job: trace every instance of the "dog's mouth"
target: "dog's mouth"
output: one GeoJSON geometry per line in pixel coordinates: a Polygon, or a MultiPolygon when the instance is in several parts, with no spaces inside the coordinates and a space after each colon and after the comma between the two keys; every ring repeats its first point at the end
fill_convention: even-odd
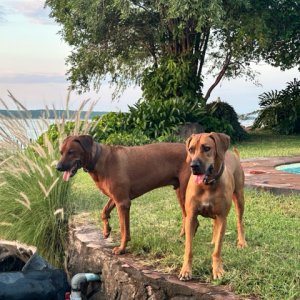
{"type": "Polygon", "coordinates": [[[205,177],[205,174],[197,174],[193,173],[194,177],[195,183],[200,184],[202,183],[205,177]]]}
{"type": "Polygon", "coordinates": [[[193,172],[195,182],[196,184],[200,184],[205,181],[206,178],[211,175],[213,170],[213,166],[211,164],[210,166],[204,173],[199,171],[200,170],[193,170],[192,168],[192,174],[193,172]]]}
{"type": "Polygon", "coordinates": [[[69,179],[75,175],[77,171],[81,166],[81,161],[79,160],[77,160],[73,166],[68,170],[64,171],[63,176],[63,180],[65,181],[69,181],[69,179]]]}

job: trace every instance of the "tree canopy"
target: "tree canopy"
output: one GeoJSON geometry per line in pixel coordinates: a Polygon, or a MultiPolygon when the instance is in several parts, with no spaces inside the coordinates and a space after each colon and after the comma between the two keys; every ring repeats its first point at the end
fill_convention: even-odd
{"type": "MultiPolygon", "coordinates": [[[[160,78],[161,68],[169,70],[173,66],[183,67],[196,93],[208,99],[214,87],[225,77],[233,78],[245,75],[253,77],[250,67],[251,62],[265,61],[284,70],[300,65],[300,5],[298,0],[259,0],[253,1],[241,0],[117,0],[47,0],[45,4],[51,8],[51,16],[62,25],[61,33],[65,41],[74,48],[67,59],[69,80],[75,89],[86,90],[92,86],[98,88],[101,80],[108,77],[120,87],[133,83],[142,83],[147,87],[148,76],[153,81],[153,74],[157,76],[156,81],[165,80],[165,74],[160,78]],[[213,74],[215,79],[211,87],[205,87],[207,93],[203,94],[202,79],[206,72],[213,74]]],[[[171,81],[182,76],[176,75],[171,81]]],[[[177,90],[181,88],[179,82],[177,90]]]]}

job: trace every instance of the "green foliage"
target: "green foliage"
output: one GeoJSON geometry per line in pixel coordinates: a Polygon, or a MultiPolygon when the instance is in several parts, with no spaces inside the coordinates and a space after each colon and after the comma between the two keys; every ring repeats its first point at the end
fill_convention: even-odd
{"type": "Polygon", "coordinates": [[[232,141],[234,141],[234,133],[233,126],[227,121],[221,120],[217,118],[207,115],[200,121],[201,125],[203,125],[205,129],[205,132],[221,132],[226,134],[230,136],[232,141]]]}
{"type": "MultiPolygon", "coordinates": [[[[60,136],[67,136],[71,134],[75,130],[76,126],[76,122],[74,121],[67,121],[65,124],[62,120],[60,124],[56,123],[50,124],[47,131],[39,136],[37,139],[37,143],[44,146],[44,142],[45,138],[51,142],[52,143],[57,143],[60,136]]],[[[82,130],[85,125],[85,122],[83,121],[79,121],[79,131],[83,131],[82,130]]]]}
{"type": "Polygon", "coordinates": [[[5,162],[1,164],[1,171],[0,178],[1,182],[0,191],[0,200],[1,204],[0,217],[0,237],[11,240],[18,240],[27,244],[36,246],[40,254],[56,266],[62,267],[66,246],[68,223],[68,219],[72,212],[72,204],[70,196],[70,183],[66,183],[61,180],[60,175],[53,169],[53,162],[58,158],[58,151],[50,147],[46,148],[34,144],[23,152],[18,152],[5,162]]]}
{"type": "Polygon", "coordinates": [[[175,98],[181,98],[185,101],[190,102],[195,102],[202,103],[203,99],[201,91],[202,83],[200,79],[192,75],[190,63],[191,60],[188,57],[176,59],[176,58],[167,57],[160,60],[158,67],[156,66],[146,68],[143,74],[141,85],[144,98],[148,101],[154,101],[159,100],[163,101],[175,98]]]}
{"type": "MultiPolygon", "coordinates": [[[[174,57],[179,61],[183,57],[189,64],[190,78],[194,78],[191,82],[196,84],[193,93],[202,89],[200,80],[203,75],[204,68],[216,76],[216,84],[223,76],[232,77],[249,75],[249,62],[264,60],[273,65],[279,66],[283,69],[299,65],[299,28],[300,12],[298,0],[283,1],[263,0],[253,1],[241,0],[237,1],[201,0],[186,1],[178,0],[164,1],[160,0],[146,1],[114,0],[110,1],[88,0],[47,0],[46,4],[51,10],[51,15],[62,27],[61,33],[65,41],[74,48],[67,60],[69,79],[73,86],[81,90],[89,89],[90,86],[99,87],[100,81],[108,76],[118,87],[135,82],[146,76],[152,76],[148,72],[144,72],[149,66],[158,67],[168,57],[174,57]]],[[[159,94],[158,90],[152,93],[159,94]]]]}
{"type": "Polygon", "coordinates": [[[141,99],[138,103],[133,106],[129,107],[130,112],[129,117],[129,123],[135,124],[136,128],[142,131],[151,138],[156,138],[163,135],[170,134],[174,134],[177,130],[178,125],[188,122],[196,122],[204,115],[204,110],[201,105],[196,102],[187,101],[183,98],[178,97],[169,99],[163,101],[155,99],[148,101],[141,99]]]}
{"type": "Polygon", "coordinates": [[[112,142],[114,140],[118,140],[117,136],[112,136],[110,135],[123,134],[127,134],[132,131],[132,126],[129,125],[128,120],[128,114],[120,112],[110,112],[100,116],[95,116],[90,123],[88,120],[84,121],[69,121],[65,123],[56,124],[58,123],[51,124],[46,132],[42,134],[38,137],[37,141],[40,145],[44,145],[44,141],[45,137],[53,143],[57,143],[60,138],[72,134],[77,127],[79,133],[85,128],[88,122],[89,124],[87,133],[93,136],[94,140],[98,142],[105,142],[109,137],[109,142],[112,142]]]}
{"type": "Polygon", "coordinates": [[[112,133],[108,136],[104,142],[107,144],[116,145],[132,146],[139,145],[147,144],[151,142],[151,140],[145,135],[142,132],[138,131],[131,132],[133,133],[123,132],[119,133],[119,132],[112,133]]]}
{"type": "Polygon", "coordinates": [[[179,136],[175,134],[169,133],[171,134],[166,134],[159,136],[156,140],[159,142],[178,143],[185,143],[185,141],[186,139],[179,136]]]}
{"type": "MultiPolygon", "coordinates": [[[[43,125],[49,124],[49,120],[45,118],[37,120],[1,117],[2,130],[0,132],[0,153],[5,153],[5,159],[0,162],[0,201],[1,205],[0,214],[0,239],[17,240],[37,247],[37,251],[51,263],[58,267],[63,267],[64,257],[67,246],[68,224],[68,219],[74,211],[74,206],[71,195],[71,183],[62,181],[62,174],[54,169],[59,157],[59,142],[65,137],[66,133],[75,134],[81,133],[85,134],[89,129],[88,112],[85,116],[85,121],[80,121],[81,110],[87,102],[84,102],[73,117],[75,121],[65,123],[63,119],[57,121],[56,125],[49,126],[49,134],[44,134],[39,139],[41,145],[33,140],[32,131],[36,133],[40,131],[43,125]]],[[[18,109],[20,116],[28,116],[28,111],[10,94],[11,98],[18,109]]],[[[8,106],[3,102],[5,107],[11,106],[11,102],[8,106]]],[[[94,109],[91,105],[89,112],[94,109]]]]}
{"type": "Polygon", "coordinates": [[[245,131],[241,126],[238,120],[238,116],[232,106],[225,102],[214,101],[206,105],[206,108],[210,116],[205,121],[204,125],[207,132],[211,131],[222,132],[227,134],[231,137],[232,141],[239,141],[244,139],[247,137],[247,133],[245,131]]]}
{"type": "Polygon", "coordinates": [[[280,91],[275,90],[273,91],[264,93],[259,96],[261,109],[254,123],[253,128],[263,128],[270,129],[278,133],[287,134],[300,133],[300,82],[297,78],[292,81],[287,83],[287,87],[280,91]]]}
{"type": "Polygon", "coordinates": [[[95,140],[99,142],[102,141],[102,142],[106,140],[111,134],[115,134],[117,133],[121,134],[126,131],[131,129],[128,122],[128,115],[127,113],[119,112],[109,112],[101,117],[97,117],[93,118],[92,123],[90,134],[94,137],[95,140]]]}

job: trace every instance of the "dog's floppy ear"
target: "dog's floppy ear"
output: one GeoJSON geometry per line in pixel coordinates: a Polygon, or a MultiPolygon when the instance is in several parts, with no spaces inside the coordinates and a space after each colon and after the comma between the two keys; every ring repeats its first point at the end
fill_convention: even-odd
{"type": "Polygon", "coordinates": [[[74,141],[78,142],[84,150],[85,152],[90,153],[91,153],[93,145],[94,142],[92,137],[88,135],[80,135],[75,138],[74,141]]]}
{"type": "Polygon", "coordinates": [[[191,159],[189,155],[189,145],[191,141],[195,136],[195,134],[192,134],[186,141],[186,148],[187,156],[186,161],[188,164],[191,160],[191,159]]]}
{"type": "Polygon", "coordinates": [[[230,138],[228,135],[221,133],[219,133],[211,132],[209,136],[215,141],[216,147],[216,154],[222,162],[224,160],[226,151],[229,149],[230,143],[230,138]]]}
{"type": "Polygon", "coordinates": [[[188,153],[189,148],[189,145],[192,139],[195,135],[196,134],[192,134],[186,141],[186,150],[188,153]]]}

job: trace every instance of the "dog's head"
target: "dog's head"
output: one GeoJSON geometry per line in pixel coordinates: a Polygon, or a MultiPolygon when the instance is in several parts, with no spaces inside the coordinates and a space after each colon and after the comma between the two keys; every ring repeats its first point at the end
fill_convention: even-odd
{"type": "Polygon", "coordinates": [[[196,177],[196,181],[199,185],[199,183],[203,182],[205,176],[211,175],[214,172],[218,172],[219,169],[223,162],[225,157],[225,153],[228,149],[230,144],[230,137],[222,133],[218,133],[212,132],[210,133],[194,134],[187,139],[186,143],[187,153],[187,161],[190,165],[192,172],[196,177]]]}
{"type": "Polygon", "coordinates": [[[86,166],[91,157],[93,144],[94,143],[92,137],[87,135],[81,135],[79,136],[70,136],[66,138],[63,142],[60,150],[61,158],[56,167],[58,171],[64,172],[63,177],[64,180],[67,181],[76,174],[77,170],[82,167],[86,166]]]}

